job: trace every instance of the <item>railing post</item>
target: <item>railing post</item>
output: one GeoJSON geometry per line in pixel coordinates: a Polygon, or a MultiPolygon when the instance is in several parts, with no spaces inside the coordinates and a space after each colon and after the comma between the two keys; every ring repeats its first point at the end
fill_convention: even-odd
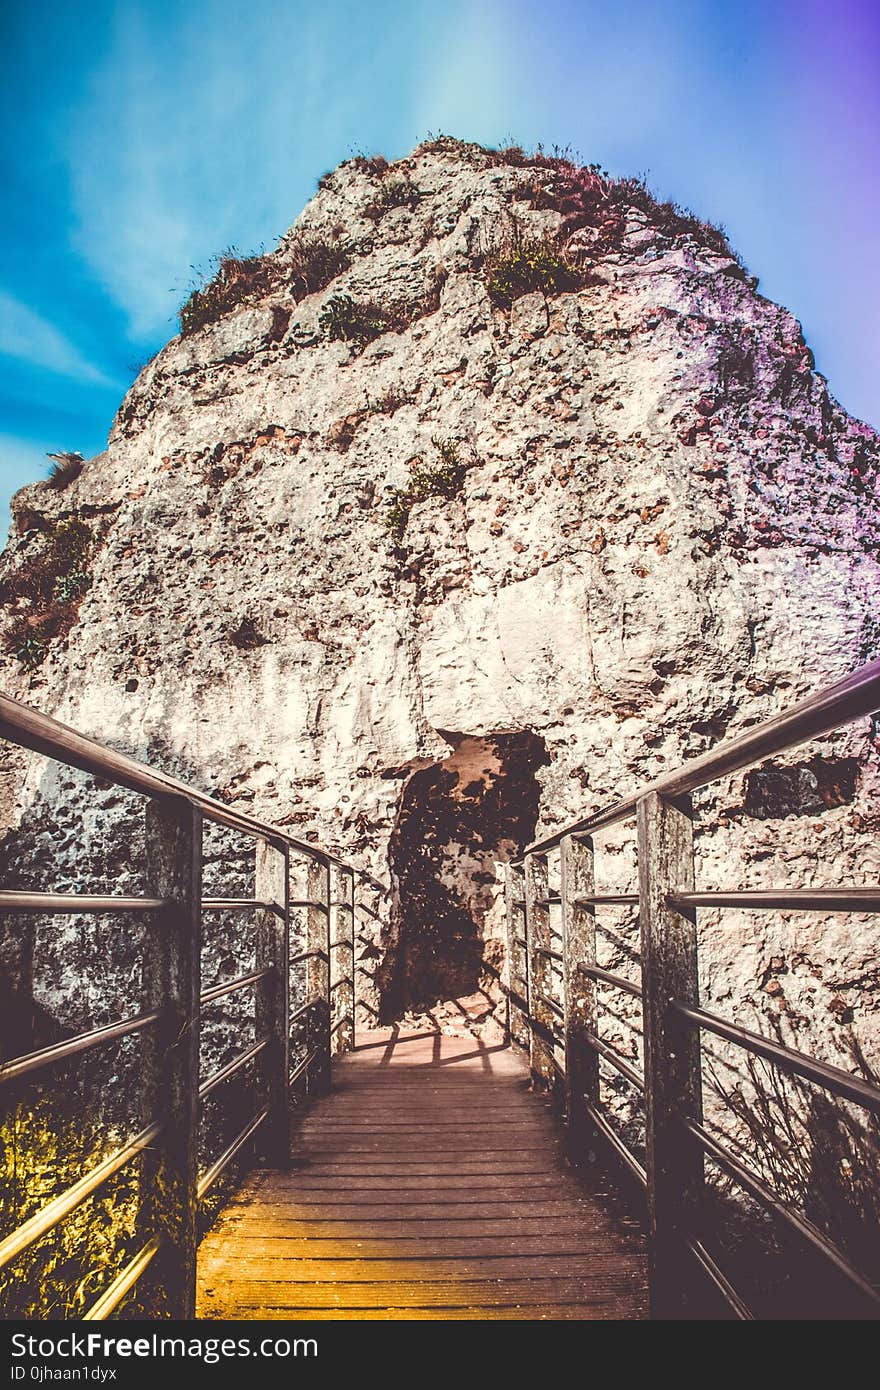
{"type": "Polygon", "coordinates": [[[525,898],[524,876],[522,867],[508,864],[505,879],[507,1006],[507,1031],[512,1041],[524,1049],[529,1049],[528,974],[528,961],[527,950],[519,943],[526,935],[525,898]]]}
{"type": "Polygon", "coordinates": [[[578,970],[579,965],[595,966],[596,961],[595,907],[577,900],[595,893],[593,842],[589,839],[568,835],[560,844],[563,957],[566,1121],[569,1159],[575,1165],[584,1163],[595,1133],[584,1108],[585,1100],[595,1107],[599,1105],[599,1074],[598,1055],[584,1034],[598,1032],[597,984],[578,970]]]}
{"type": "Polygon", "coordinates": [[[149,1274],[157,1303],[150,1316],[191,1320],[195,1313],[197,1217],[202,833],[202,812],[181,798],[146,803],[145,891],[148,895],[170,900],[165,910],[145,917],[143,978],[146,1010],[160,1010],[160,1022],[143,1034],[143,1101],[146,1120],[161,1119],[165,1124],[155,1144],[145,1153],[141,1177],[141,1200],[138,1222],[145,1239],[159,1235],[162,1244],[149,1274]]]}
{"type": "Polygon", "coordinates": [[[694,890],[692,811],[689,798],[670,799],[651,792],[640,800],[637,807],[640,922],[644,1019],[644,1054],[649,1225],[649,1294],[652,1317],[683,1318],[688,1289],[693,1286],[692,1261],[684,1242],[700,1200],[704,1177],[702,1151],[685,1136],[678,1116],[701,1119],[701,1079],[699,1035],[669,1007],[673,999],[696,1005],[699,999],[695,911],[677,909],[668,902],[668,894],[694,890]]]}
{"type": "Polygon", "coordinates": [[[339,1053],[350,1050],[354,1045],[354,990],[353,983],[354,961],[353,925],[354,915],[354,873],[346,866],[338,866],[335,872],[334,906],[331,915],[330,941],[336,944],[330,956],[330,979],[333,1005],[331,1011],[332,1022],[336,1030],[333,1036],[332,1052],[339,1053]]]}
{"type": "Polygon", "coordinates": [[[308,1074],[308,1092],[312,1095],[326,1094],[330,1088],[330,891],[330,863],[322,857],[309,858],[307,878],[307,896],[310,904],[307,909],[307,949],[314,953],[307,962],[307,999],[316,1001],[308,1014],[307,1025],[308,1048],[317,1052],[308,1074]]]}
{"type": "Polygon", "coordinates": [[[357,1031],[356,1017],[357,1003],[357,980],[356,957],[357,937],[356,914],[356,903],[357,885],[355,869],[351,868],[350,873],[350,893],[349,932],[348,937],[349,943],[350,965],[351,1001],[351,1020],[350,1049],[354,1049],[356,1045],[357,1031]]]}
{"type": "Polygon", "coordinates": [[[533,1084],[545,1088],[554,1085],[556,1074],[553,1059],[553,1012],[540,996],[550,997],[552,978],[550,958],[537,948],[549,949],[551,943],[547,855],[531,853],[525,856],[525,912],[529,967],[529,1004],[531,1029],[530,1048],[530,1064],[533,1084]]]}
{"type": "Polygon", "coordinates": [[[285,842],[256,841],[255,898],[271,905],[257,911],[255,927],[255,968],[270,967],[272,972],[257,983],[255,1007],[256,1038],[269,1034],[272,1041],[259,1058],[259,1085],[262,1102],[270,1105],[270,1114],[262,1132],[261,1144],[266,1160],[275,1166],[286,1166],[290,1157],[290,1126],[288,1101],[289,1053],[289,937],[290,928],[289,850],[285,842]]]}

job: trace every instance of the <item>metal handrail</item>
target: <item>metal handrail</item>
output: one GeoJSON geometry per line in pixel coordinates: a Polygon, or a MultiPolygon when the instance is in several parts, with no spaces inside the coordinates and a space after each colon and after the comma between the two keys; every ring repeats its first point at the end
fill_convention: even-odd
{"type": "Polygon", "coordinates": [[[370,877],[322,847],[296,839],[284,830],[222,803],[205,793],[140,761],[110,749],[91,738],[25,704],[0,693],[0,736],[50,758],[55,758],[92,775],[108,779],[130,790],[154,798],[179,797],[198,808],[206,818],[268,842],[287,845],[311,859],[335,865],[364,878],[370,877]]]}
{"type": "Polygon", "coordinates": [[[525,854],[536,854],[555,847],[569,835],[587,835],[635,815],[638,802],[652,792],[669,799],[695,791],[723,777],[746,768],[807,741],[835,731],[842,726],[880,710],[880,659],[876,659],[831,686],[804,699],[783,712],[655,780],[634,793],[620,799],[528,846],[525,854]]]}
{"type": "Polygon", "coordinates": [[[152,1011],[91,1030],[0,1064],[0,1084],[13,1081],[49,1065],[107,1042],[127,1036],[156,1022],[160,1016],[159,1011],[152,1011]]]}
{"type": "Polygon", "coordinates": [[[880,1087],[875,1086],[835,1066],[818,1061],[809,1056],[783,1044],[778,1044],[740,1025],[734,1024],[702,1009],[673,1000],[670,1007],[693,1025],[711,1032],[778,1066],[783,1070],[802,1076],[839,1096],[876,1113],[880,1113],[880,1087]]]}
{"type": "Polygon", "coordinates": [[[313,1048],[290,1072],[288,1078],[288,1085],[293,1086],[302,1076],[306,1074],[314,1061],[317,1057],[319,1052],[318,1048],[313,1048]]]}
{"type": "Polygon", "coordinates": [[[217,1070],[200,1085],[198,1092],[199,1101],[203,1099],[222,1083],[234,1075],[269,1046],[272,1036],[267,1034],[259,1039],[250,1047],[223,1067],[217,1070]]]}
{"type": "Polygon", "coordinates": [[[228,981],[217,984],[200,993],[200,1005],[206,1004],[226,995],[240,990],[267,977],[274,971],[274,966],[270,965],[228,981]]]}
{"type": "Polygon", "coordinates": [[[880,910],[880,887],[846,887],[791,890],[782,889],[677,893],[669,895],[667,900],[675,907],[712,907],[758,909],[792,909],[800,911],[871,912],[880,910]]]}
{"type": "Polygon", "coordinates": [[[149,1266],[161,1246],[161,1239],[157,1236],[153,1236],[124,1267],[104,1292],[83,1316],[82,1320],[104,1320],[111,1314],[149,1266]]]}
{"type": "Polygon", "coordinates": [[[52,1200],[3,1240],[0,1244],[0,1270],[38,1239],[50,1231],[99,1187],[146,1149],[162,1133],[163,1123],[156,1122],[146,1128],[131,1141],[88,1172],[74,1184],[52,1200]]]}
{"type": "Polygon", "coordinates": [[[269,1115],[270,1107],[266,1104],[243,1129],[199,1179],[197,1187],[197,1196],[200,1201],[220,1175],[269,1115]]]}
{"type": "Polygon", "coordinates": [[[768,1185],[723,1146],[699,1123],[682,1115],[680,1122],[688,1133],[723,1170],[746,1191],[767,1211],[789,1227],[828,1261],[869,1301],[880,1309],[880,1294],[860,1273],[834,1243],[829,1240],[805,1217],[785,1204],[768,1185]]]}
{"type": "Polygon", "coordinates": [[[582,1036],[588,1041],[592,1048],[634,1086],[641,1091],[645,1090],[645,1079],[629,1065],[612,1047],[590,1030],[583,1030],[582,1036]]]}
{"type": "MultiPolygon", "coordinates": [[[[0,913],[111,913],[166,914],[148,927],[149,941],[161,962],[148,994],[153,1011],[101,1027],[0,1064],[0,1082],[16,1080],[52,1063],[174,1017],[174,1039],[186,1039],[188,1048],[169,1063],[173,1076],[157,1109],[165,1116],[101,1162],[0,1242],[0,1269],[47,1234],[120,1169],[155,1143],[158,1164],[169,1163],[190,1202],[200,1200],[264,1122],[272,1117],[271,1153],[286,1153],[284,1100],[277,1073],[290,1085],[305,1074],[319,1094],[327,1086],[333,1037],[346,1022],[354,1028],[354,976],[331,984],[327,970],[309,976],[310,988],[320,993],[291,1014],[286,1004],[288,967],[302,960],[330,965],[329,951],[315,932],[312,910],[328,916],[332,908],[347,910],[352,922],[352,942],[333,942],[353,949],[357,883],[383,890],[380,882],[317,845],[300,841],[285,831],[223,804],[194,787],[113,750],[0,693],[0,737],[154,800],[157,835],[168,834],[185,865],[180,897],[158,897],[0,890],[0,913]],[[193,1047],[203,1006],[272,977],[281,982],[257,995],[256,1018],[270,1027],[258,1040],[199,1084],[197,1050],[193,1047]],[[197,1181],[187,1165],[196,1152],[198,1103],[265,1053],[257,1081],[265,1104],[197,1181]],[[258,912],[255,967],[236,978],[218,982],[186,1001],[186,979],[199,980],[199,915],[214,912],[258,912]],[[196,896],[203,861],[200,816],[261,841],[256,856],[256,897],[196,896]],[[291,1073],[286,1063],[289,1029],[321,1004],[328,1009],[334,989],[350,988],[347,1012],[335,1027],[323,1023],[318,1042],[291,1073]],[[306,950],[289,954],[290,912],[299,907],[310,909],[306,950]],[[289,897],[289,861],[292,855],[309,860],[309,885],[301,899],[289,897]],[[330,897],[334,869],[351,884],[351,901],[343,903],[330,897]],[[324,1057],[320,1077],[310,1075],[314,1061],[324,1057]],[[266,913],[280,920],[268,923],[266,913]]],[[[170,1229],[148,1240],[120,1271],[88,1311],[85,1320],[101,1320],[113,1312],[153,1261],[163,1241],[176,1250],[177,1235],[170,1229]]],[[[194,1295],[194,1266],[185,1252],[179,1266],[165,1270],[171,1306],[189,1317],[194,1295]]],[[[184,1221],[179,1243],[184,1253],[191,1238],[184,1221]]],[[[163,893],[170,875],[156,874],[163,893]]],[[[170,1054],[163,1052],[157,1060],[160,1067],[170,1054]]]]}
{"type": "Polygon", "coordinates": [[[631,1175],[636,1178],[642,1188],[646,1188],[648,1181],[646,1169],[633,1154],[598,1108],[586,1099],[582,1102],[585,1112],[597,1130],[604,1137],[631,1175]]]}
{"type": "Polygon", "coordinates": [[[643,992],[641,986],[621,976],[599,967],[579,964],[576,968],[579,973],[589,979],[595,979],[612,985],[636,997],[641,998],[643,992]]]}
{"type": "Polygon", "coordinates": [[[166,899],[125,896],[59,894],[10,890],[0,890],[0,913],[74,914],[79,913],[85,914],[160,911],[169,905],[166,899]]]}
{"type": "Polygon", "coordinates": [[[701,1238],[696,1198],[706,1154],[766,1210],[834,1266],[856,1291],[880,1309],[880,1297],[838,1247],[703,1128],[699,1073],[702,1029],[875,1115],[880,1114],[880,1086],[698,1008],[696,909],[784,910],[792,912],[867,913],[880,911],[880,884],[695,891],[693,887],[693,813],[690,792],[880,710],[880,659],[853,674],[672,772],[529,845],[507,878],[508,1030],[513,1040],[529,1048],[532,1077],[543,1088],[559,1063],[551,1049],[557,1038],[541,1006],[560,1012],[545,992],[546,962],[560,959],[560,952],[530,939],[547,931],[547,906],[561,899],[567,1056],[564,1083],[569,1154],[580,1163],[590,1125],[647,1190],[651,1258],[651,1310],[666,1316],[693,1277],[679,1267],[686,1250],[739,1320],[755,1316],[701,1238]],[[638,823],[639,892],[596,893],[593,833],[631,817],[638,823]],[[594,907],[639,906],[642,951],[635,956],[622,941],[616,944],[642,966],[642,982],[636,983],[594,964],[597,928],[594,907]],[[650,1161],[646,1171],[610,1123],[601,1099],[600,1062],[605,1061],[645,1094],[647,1105],[646,1144],[650,1161]],[[643,1002],[645,1046],[644,1077],[597,1033],[603,1002],[593,985],[605,983],[643,1002]],[[525,979],[526,997],[518,995],[514,963],[522,946],[534,977],[525,979]],[[560,897],[548,889],[548,851],[560,849],[560,897]],[[520,882],[530,885],[523,902],[520,882]],[[525,923],[516,915],[525,905],[525,923]]]}

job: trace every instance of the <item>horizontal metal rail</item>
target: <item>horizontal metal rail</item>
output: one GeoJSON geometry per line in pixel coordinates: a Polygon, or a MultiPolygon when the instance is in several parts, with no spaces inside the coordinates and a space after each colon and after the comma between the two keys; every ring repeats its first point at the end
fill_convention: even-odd
{"type": "Polygon", "coordinates": [[[564,1020],[564,1008],[549,996],[533,988],[532,996],[540,1001],[547,1007],[560,1019],[564,1020]]]}
{"type": "Polygon", "coordinates": [[[535,954],[543,956],[551,960],[559,962],[564,961],[564,956],[562,952],[555,951],[546,947],[537,946],[533,948],[535,954]]]}
{"type": "Polygon", "coordinates": [[[590,966],[580,963],[576,968],[579,973],[591,980],[596,980],[607,983],[626,992],[635,997],[641,998],[643,992],[641,986],[621,976],[597,966],[590,966]]]}
{"type": "Polygon", "coordinates": [[[856,1104],[880,1114],[880,1089],[835,1066],[821,1062],[786,1046],[774,1043],[758,1034],[722,1019],[701,1009],[673,1001],[671,1007],[693,1024],[728,1040],[778,1066],[783,1070],[799,1075],[856,1104]]]}
{"type": "Polygon", "coordinates": [[[754,1320],[754,1315],[700,1240],[691,1236],[683,1236],[684,1243],[696,1260],[713,1285],[733,1312],[737,1320],[746,1321],[754,1320]]]}
{"type": "Polygon", "coordinates": [[[11,1082],[49,1065],[108,1042],[134,1033],[156,1022],[160,1016],[157,1010],[95,1029],[10,1060],[0,1065],[0,1084],[11,1082]]]}
{"type": "Polygon", "coordinates": [[[726,742],[634,792],[528,846],[525,854],[543,852],[558,845],[565,836],[574,834],[587,835],[635,815],[638,801],[651,792],[669,798],[691,792],[814,738],[821,737],[880,709],[880,662],[878,658],[835,684],[795,704],[787,711],[726,742]]]}
{"type": "Polygon", "coordinates": [[[155,798],[179,797],[199,808],[208,819],[272,843],[287,843],[307,857],[348,867],[342,860],[318,847],[295,839],[286,832],[220,802],[195,788],[154,768],[113,750],[36,710],[4,695],[0,695],[0,737],[141,794],[155,798]]]}
{"type": "Polygon", "coordinates": [[[637,1072],[611,1047],[603,1040],[589,1030],[584,1029],[581,1034],[590,1044],[596,1052],[608,1062],[635,1087],[644,1092],[645,1086],[644,1078],[637,1072]]]}
{"type": "Polygon", "coordinates": [[[871,912],[880,910],[880,887],[846,887],[837,889],[719,891],[711,892],[677,893],[668,896],[668,901],[677,907],[713,907],[759,909],[792,909],[802,911],[871,912]]]}
{"type": "Polygon", "coordinates": [[[0,913],[77,914],[152,912],[162,910],[168,906],[168,901],[163,899],[127,896],[57,894],[7,890],[0,890],[0,913]]]}
{"type": "Polygon", "coordinates": [[[578,896],[572,900],[575,906],[611,905],[622,906],[639,905],[639,894],[604,893],[578,896]]]}
{"type": "Polygon", "coordinates": [[[646,1170],[630,1150],[597,1107],[584,1098],[582,1104],[585,1112],[597,1130],[606,1140],[632,1176],[636,1178],[643,1188],[647,1188],[647,1175],[646,1170]]]}
{"type": "Polygon", "coordinates": [[[197,1198],[201,1200],[224,1170],[232,1161],[268,1116],[270,1112],[270,1106],[266,1104],[206,1171],[198,1181],[197,1190],[197,1198]]]}
{"type": "Polygon", "coordinates": [[[347,941],[342,939],[330,943],[329,948],[331,951],[337,949],[353,949],[351,941],[347,941]]]}
{"type": "Polygon", "coordinates": [[[262,900],[246,898],[206,897],[201,900],[202,911],[246,912],[258,910],[271,911],[275,916],[284,917],[283,908],[279,904],[262,900]]]}
{"type": "Polygon", "coordinates": [[[518,937],[514,937],[514,943],[524,949],[528,949],[528,942],[526,938],[518,937]]]}
{"type": "Polygon", "coordinates": [[[842,1252],[805,1217],[782,1202],[767,1184],[743,1164],[710,1134],[702,1125],[686,1116],[680,1116],[680,1121],[685,1129],[714,1161],[767,1211],[787,1226],[821,1255],[869,1301],[880,1310],[880,1293],[863,1277],[842,1252]]]}
{"type": "Polygon", "coordinates": [[[328,959],[327,953],[319,949],[311,949],[292,955],[289,959],[289,965],[297,964],[310,959],[320,959],[324,961],[328,959]]]}
{"type": "Polygon", "coordinates": [[[81,1318],[85,1321],[105,1320],[116,1308],[146,1270],[161,1247],[161,1239],[155,1235],[124,1267],[104,1292],[81,1318]]]}
{"type": "Polygon", "coordinates": [[[292,1025],[318,1005],[324,1002],[323,999],[315,998],[305,1003],[292,1013],[289,1018],[289,1025],[292,1025]]]}
{"type": "Polygon", "coordinates": [[[314,1048],[297,1064],[289,1074],[288,1081],[288,1086],[293,1086],[309,1069],[312,1064],[319,1054],[320,1049],[314,1048]]]}
{"type": "Polygon", "coordinates": [[[327,904],[322,902],[306,899],[290,899],[289,906],[290,909],[300,909],[304,908],[309,909],[316,909],[328,916],[330,910],[327,904]]]}
{"type": "Polygon", "coordinates": [[[200,996],[200,1004],[203,1005],[224,996],[238,991],[265,978],[274,971],[274,966],[270,965],[223,983],[219,983],[202,992],[200,996]]]}
{"type": "Polygon", "coordinates": [[[259,1039],[250,1047],[237,1057],[214,1073],[201,1084],[198,1091],[199,1099],[202,1100],[221,1084],[234,1075],[262,1052],[272,1040],[271,1035],[267,1034],[259,1039]]]}
{"type": "Polygon", "coordinates": [[[50,1231],[105,1182],[145,1150],[162,1131],[162,1122],[156,1122],[146,1128],[132,1140],[91,1170],[59,1196],[53,1199],[0,1243],[0,1270],[37,1240],[50,1231]]]}

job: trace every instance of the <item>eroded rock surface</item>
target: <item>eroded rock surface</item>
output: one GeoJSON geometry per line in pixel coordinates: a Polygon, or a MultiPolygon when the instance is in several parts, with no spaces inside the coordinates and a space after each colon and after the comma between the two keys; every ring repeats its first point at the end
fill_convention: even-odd
{"type": "MultiPolygon", "coordinates": [[[[517,837],[554,828],[749,726],[877,653],[880,516],[875,499],[878,437],[834,402],[791,313],[765,299],[719,239],[636,198],[577,217],[561,169],[439,140],[389,169],[356,159],[329,176],[259,278],[257,297],[165,347],[140,375],[122,404],[107,448],[62,490],[34,484],[16,498],[14,532],[2,563],[11,611],[1,681],[14,696],[347,856],[390,886],[376,925],[362,928],[363,954],[393,998],[401,977],[400,879],[389,846],[421,778],[439,798],[461,739],[487,754],[473,782],[500,776],[496,740],[523,741],[547,751],[531,766],[534,808],[491,845],[452,847],[439,871],[468,941],[465,971],[449,990],[471,990],[482,937],[497,935],[498,862],[514,852],[517,837]],[[485,267],[496,248],[559,235],[581,282],[492,301],[485,267]],[[289,270],[303,235],[341,250],[346,269],[312,293],[289,270]],[[26,577],[50,550],[66,589],[42,583],[43,603],[64,610],[25,648],[34,602],[26,577]],[[386,322],[349,341],[328,336],[346,298],[386,310],[386,322]],[[71,519],[90,528],[77,573],[64,557],[71,519]]],[[[820,746],[780,761],[796,771],[725,785],[700,800],[699,876],[706,887],[876,882],[875,740],[865,721],[820,746]]],[[[705,997],[732,1012],[768,1011],[836,1056],[852,1017],[870,1040],[875,931],[862,919],[704,914],[705,997]]],[[[111,789],[86,802],[81,781],[10,752],[3,792],[8,856],[16,881],[62,888],[85,883],[85,846],[98,853],[89,883],[136,887],[138,814],[111,789]]],[[[38,940],[34,986],[43,1006],[63,1020],[79,1014],[75,926],[38,940]]],[[[607,889],[632,886],[632,826],[611,833],[598,864],[607,889]]],[[[606,963],[621,966],[623,947],[607,941],[606,963]]]]}

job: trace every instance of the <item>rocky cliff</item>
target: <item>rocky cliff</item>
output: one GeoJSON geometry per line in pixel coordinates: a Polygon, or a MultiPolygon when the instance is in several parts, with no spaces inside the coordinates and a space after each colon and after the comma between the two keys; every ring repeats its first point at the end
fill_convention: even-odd
{"type": "MultiPolygon", "coordinates": [[[[718,230],[594,169],[439,139],[396,164],[355,158],[321,179],[318,193],[274,252],[256,259],[227,256],[183,309],[183,329],[141,373],[122,403],[105,453],[19,494],[1,576],[8,607],[1,681],[10,694],[350,857],[390,886],[364,959],[376,965],[369,999],[388,1016],[476,986],[484,957],[498,964],[498,866],[525,842],[734,734],[878,653],[878,437],[833,400],[792,315],[763,297],[718,230]]],[[[871,882],[877,876],[876,815],[867,802],[878,778],[873,731],[864,724],[785,762],[717,788],[700,800],[699,874],[706,887],[871,882]]],[[[863,920],[704,914],[704,992],[744,1018],[756,1008],[840,1047],[853,1014],[871,1035],[872,934],[863,920]]],[[[60,887],[81,882],[84,838],[101,850],[104,882],[135,882],[129,802],[108,791],[86,807],[79,780],[7,753],[7,856],[19,881],[60,887]]],[[[598,870],[609,890],[632,883],[632,826],[607,837],[598,870]]],[[[608,920],[606,961],[621,964],[631,923],[608,920]]],[[[68,997],[52,970],[42,1000],[57,1013],[68,997]]]]}

